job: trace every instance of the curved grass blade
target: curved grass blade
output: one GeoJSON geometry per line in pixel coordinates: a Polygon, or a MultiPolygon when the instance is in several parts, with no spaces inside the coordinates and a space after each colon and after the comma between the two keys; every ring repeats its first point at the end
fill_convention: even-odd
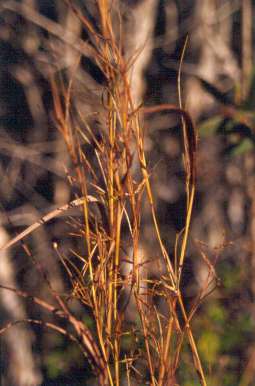
{"type": "MultiPolygon", "coordinates": [[[[83,205],[85,198],[86,197],[81,197],[79,198],[74,200],[69,203],[62,206],[50,212],[41,218],[22,232],[12,239],[7,243],[0,248],[0,251],[6,250],[30,234],[41,226],[45,224],[54,218],[60,215],[64,212],[66,211],[74,208],[83,205]]],[[[93,202],[98,202],[98,201],[95,197],[88,195],[86,198],[88,202],[92,203],[93,202]]]]}

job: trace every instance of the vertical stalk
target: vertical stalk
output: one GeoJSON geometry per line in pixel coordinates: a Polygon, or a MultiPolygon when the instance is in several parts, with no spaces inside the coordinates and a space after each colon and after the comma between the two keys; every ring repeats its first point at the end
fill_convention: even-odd
{"type": "Polygon", "coordinates": [[[169,356],[171,337],[172,337],[173,325],[174,320],[173,316],[171,316],[168,324],[166,338],[165,336],[165,341],[163,349],[163,358],[161,358],[160,368],[159,373],[158,386],[164,386],[163,384],[164,378],[166,371],[167,365],[166,367],[167,359],[168,354],[169,356]]]}
{"type": "Polygon", "coordinates": [[[118,311],[118,290],[119,282],[118,284],[119,276],[119,271],[120,251],[121,229],[122,216],[121,205],[118,200],[117,208],[116,231],[116,240],[115,251],[114,274],[114,311],[114,324],[115,328],[114,341],[114,348],[115,356],[114,354],[115,368],[115,378],[116,386],[119,386],[120,377],[119,366],[119,330],[118,311]]]}
{"type": "Polygon", "coordinates": [[[196,345],[191,328],[189,322],[188,316],[187,316],[186,312],[181,295],[179,292],[178,296],[178,300],[181,310],[185,323],[185,328],[187,329],[187,333],[189,341],[193,356],[194,364],[199,375],[201,384],[203,386],[207,386],[207,384],[205,376],[203,369],[198,352],[196,345]]]}
{"type": "Polygon", "coordinates": [[[242,99],[245,99],[249,90],[251,73],[252,71],[252,56],[253,51],[252,44],[252,25],[253,17],[252,0],[242,0],[241,5],[242,3],[242,99]]]}
{"type": "Polygon", "coordinates": [[[171,281],[173,286],[175,287],[175,280],[173,267],[165,248],[161,237],[157,219],[155,209],[152,191],[149,179],[148,171],[147,170],[147,165],[144,150],[143,140],[139,123],[137,118],[136,124],[137,148],[138,146],[140,165],[141,163],[141,169],[145,183],[146,191],[147,191],[147,195],[151,208],[152,217],[155,230],[159,245],[163,256],[167,265],[170,276],[171,281]]]}
{"type": "Polygon", "coordinates": [[[154,370],[152,362],[152,358],[150,348],[149,342],[148,331],[146,324],[146,320],[144,314],[143,309],[140,304],[139,294],[136,294],[136,300],[139,314],[142,326],[143,332],[144,341],[146,350],[147,357],[147,361],[149,368],[150,375],[151,381],[151,386],[156,386],[155,379],[154,370]]]}
{"type": "MultiPolygon", "coordinates": [[[[110,243],[115,242],[114,237],[114,150],[115,132],[115,128],[116,114],[112,110],[112,103],[110,95],[109,98],[109,143],[110,141],[108,172],[108,198],[109,216],[110,238],[110,243]]],[[[107,332],[109,336],[111,336],[112,330],[113,324],[112,326],[113,303],[113,296],[114,276],[113,271],[114,273],[114,259],[110,259],[109,270],[109,280],[108,303],[107,328],[107,332]]]]}

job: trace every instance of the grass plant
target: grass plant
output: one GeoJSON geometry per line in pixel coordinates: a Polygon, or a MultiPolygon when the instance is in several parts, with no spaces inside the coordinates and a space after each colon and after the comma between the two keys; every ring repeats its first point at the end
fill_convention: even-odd
{"type": "MultiPolygon", "coordinates": [[[[71,290],[68,299],[55,291],[48,280],[46,272],[40,270],[54,301],[54,305],[28,293],[11,288],[2,287],[32,301],[67,324],[64,328],[61,324],[30,319],[24,321],[44,325],[64,335],[77,344],[88,360],[98,380],[98,384],[115,386],[136,384],[143,385],[164,386],[177,384],[178,370],[181,362],[183,344],[187,340],[192,354],[194,368],[201,385],[207,385],[206,377],[192,330],[191,322],[197,309],[215,277],[214,269],[206,259],[209,269],[207,284],[187,312],[182,287],[182,279],[195,194],[196,176],[197,133],[190,116],[182,107],[180,77],[179,71],[179,105],[136,106],[132,98],[130,72],[136,57],[125,58],[122,38],[117,39],[111,13],[111,1],[97,0],[100,29],[96,31],[92,23],[75,6],[68,2],[90,36],[90,50],[95,63],[104,75],[106,83],[102,95],[102,105],[94,107],[104,111],[104,120],[97,131],[78,110],[79,120],[74,115],[73,80],[75,76],[66,84],[60,77],[52,79],[52,90],[56,126],[61,133],[72,161],[72,169],[67,174],[75,193],[73,201],[53,211],[31,226],[8,243],[4,248],[9,248],[39,227],[64,212],[76,207],[80,207],[82,220],[71,233],[83,243],[83,254],[70,250],[70,257],[63,256],[55,243],[55,250],[69,277],[71,290]],[[144,130],[144,119],[151,114],[158,114],[162,112],[177,114],[181,119],[183,131],[183,160],[185,172],[186,196],[186,223],[184,229],[176,238],[175,252],[171,256],[164,246],[157,217],[151,183],[151,170],[148,165],[144,142],[146,134],[144,130]],[[142,224],[143,206],[147,200],[151,213],[151,220],[157,241],[157,247],[152,256],[141,257],[142,224]],[[84,307],[84,314],[89,311],[93,321],[93,328],[86,324],[86,317],[82,322],[71,312],[68,304],[72,298],[78,299],[84,307]],[[156,280],[144,274],[154,259],[160,261],[160,273],[156,280]],[[131,301],[135,311],[134,320],[127,322],[126,313],[131,301]],[[161,299],[164,305],[163,310],[153,301],[156,297],[161,299]],[[133,268],[123,275],[123,267],[126,263],[133,268]]],[[[33,258],[29,248],[23,241],[23,247],[28,255],[33,258]]],[[[10,323],[1,330],[2,333],[14,323],[10,323]]]]}

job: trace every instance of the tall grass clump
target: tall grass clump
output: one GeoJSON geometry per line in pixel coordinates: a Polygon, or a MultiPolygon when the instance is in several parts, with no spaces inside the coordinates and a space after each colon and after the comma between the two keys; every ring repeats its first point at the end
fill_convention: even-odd
{"type": "MultiPolygon", "coordinates": [[[[99,385],[118,385],[148,384],[156,386],[174,385],[177,381],[177,372],[181,362],[181,355],[184,342],[188,342],[192,356],[191,366],[197,374],[201,385],[206,385],[206,379],[191,327],[191,320],[214,278],[214,269],[209,265],[207,287],[203,288],[187,312],[182,291],[182,274],[184,266],[195,193],[197,135],[189,114],[182,108],[180,78],[179,73],[179,105],[137,106],[132,99],[131,71],[139,51],[133,57],[125,58],[121,33],[121,15],[119,15],[118,37],[112,21],[111,3],[106,0],[98,0],[99,30],[76,8],[69,4],[83,24],[89,36],[90,55],[104,76],[105,80],[100,106],[93,106],[95,113],[104,111],[95,130],[94,120],[75,109],[75,68],[68,84],[60,77],[52,79],[55,122],[63,137],[72,162],[71,170],[67,174],[75,196],[72,202],[48,214],[10,242],[7,247],[22,239],[38,227],[59,214],[75,207],[80,207],[82,221],[72,221],[72,236],[82,244],[83,252],[70,251],[70,256],[63,256],[55,242],[54,247],[69,278],[71,291],[68,298],[54,291],[45,273],[41,271],[53,298],[54,304],[20,291],[14,290],[22,297],[31,299],[57,318],[66,322],[65,327],[57,323],[43,323],[48,327],[64,335],[79,346],[89,362],[99,385]],[[145,147],[144,119],[151,114],[157,114],[163,111],[179,115],[183,130],[183,156],[186,190],[186,221],[184,229],[176,238],[176,249],[170,256],[163,243],[157,218],[151,184],[151,171],[148,165],[145,147]],[[157,241],[157,248],[150,255],[141,257],[141,248],[143,207],[146,202],[150,206],[151,220],[157,241]],[[70,310],[69,304],[74,298],[79,300],[84,309],[84,317],[81,321],[70,310]],[[152,279],[146,274],[155,260],[159,262],[159,271],[156,279],[152,279]],[[126,318],[127,312],[132,305],[133,314],[131,320],[126,318]]],[[[40,320],[28,319],[27,322],[41,324],[40,320]]],[[[29,248],[23,244],[27,254],[31,256],[29,248]]]]}

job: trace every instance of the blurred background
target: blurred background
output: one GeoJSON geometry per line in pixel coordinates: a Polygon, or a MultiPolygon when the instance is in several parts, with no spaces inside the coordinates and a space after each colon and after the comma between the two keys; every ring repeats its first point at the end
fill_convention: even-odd
{"type": "MultiPolygon", "coordinates": [[[[132,72],[132,91],[135,102],[150,105],[165,103],[178,104],[177,77],[181,54],[187,34],[189,38],[182,68],[181,82],[183,102],[198,128],[199,138],[197,189],[188,254],[184,271],[185,300],[187,308],[207,278],[208,268],[205,257],[214,265],[218,276],[217,287],[201,306],[192,324],[210,386],[255,386],[255,180],[254,133],[255,75],[253,62],[255,2],[250,0],[121,0],[120,5],[123,21],[125,55],[130,58],[139,48],[143,47],[132,72]]],[[[73,168],[61,135],[55,127],[50,81],[59,72],[67,80],[75,74],[73,99],[84,116],[91,116],[100,106],[105,79],[87,49],[88,34],[81,22],[63,0],[0,0],[0,241],[1,245],[46,213],[72,200],[75,194],[67,179],[73,168]]],[[[8,386],[65,385],[93,385],[92,373],[77,349],[62,337],[42,327],[19,324],[8,330],[1,338],[1,370],[2,384],[8,386]]],[[[144,122],[146,135],[145,143],[162,235],[171,255],[173,254],[176,234],[184,227],[186,205],[180,121],[176,116],[164,113],[152,116],[144,122]]],[[[68,254],[71,248],[79,248],[78,241],[70,236],[67,215],[51,222],[34,233],[26,240],[32,251],[34,260],[47,272],[53,288],[62,293],[68,290],[68,282],[52,243],[57,242],[62,254],[68,254]]],[[[45,282],[19,244],[9,250],[0,252],[0,284],[21,289],[43,297],[48,296],[45,282]]],[[[0,296],[1,324],[30,317],[48,321],[55,318],[12,292],[1,289],[0,296]]],[[[182,386],[194,386],[199,384],[191,370],[188,349],[184,346],[183,358],[177,381],[182,386]]],[[[151,220],[145,208],[143,219],[144,250],[155,250],[151,220]]],[[[97,9],[94,0],[72,1],[97,26],[97,9]]],[[[77,303],[73,310],[82,318],[86,317],[77,303]]],[[[100,127],[100,120],[90,123],[100,127]]]]}

